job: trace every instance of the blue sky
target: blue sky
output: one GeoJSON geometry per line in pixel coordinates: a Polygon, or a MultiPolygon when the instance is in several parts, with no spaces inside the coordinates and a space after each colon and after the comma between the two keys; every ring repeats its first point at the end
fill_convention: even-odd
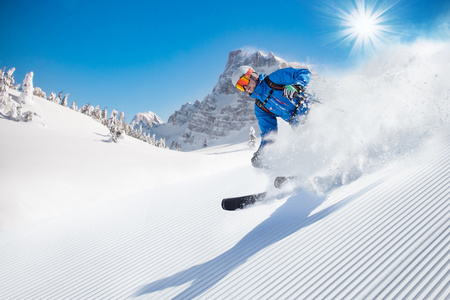
{"type": "Polygon", "coordinates": [[[26,73],[34,71],[34,85],[40,87],[47,93],[70,93],[69,104],[76,99],[78,106],[88,103],[124,112],[129,123],[137,112],[153,111],[165,120],[184,103],[202,99],[211,91],[225,67],[229,52],[236,49],[269,51],[288,61],[306,62],[315,66],[319,72],[331,69],[350,69],[371,53],[354,45],[354,39],[339,39],[339,32],[349,27],[347,20],[356,6],[356,1],[377,11],[389,7],[376,22],[381,35],[389,42],[411,42],[419,37],[436,38],[449,38],[442,32],[448,31],[450,22],[450,1],[427,0],[371,1],[367,0],[341,1],[326,0],[310,1],[175,1],[103,1],[66,0],[58,1],[0,1],[0,18],[2,22],[2,32],[0,42],[0,67],[16,67],[15,80],[21,84],[26,73]]]}

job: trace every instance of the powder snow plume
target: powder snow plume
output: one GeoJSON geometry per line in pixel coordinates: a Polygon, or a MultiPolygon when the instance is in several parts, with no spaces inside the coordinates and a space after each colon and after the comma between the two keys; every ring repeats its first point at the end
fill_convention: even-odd
{"type": "Polygon", "coordinates": [[[450,87],[450,42],[422,41],[409,45],[399,45],[389,47],[350,75],[345,75],[337,71],[327,77],[317,77],[312,79],[309,89],[324,104],[314,104],[305,125],[292,129],[282,126],[276,138],[277,142],[267,150],[267,155],[275,160],[277,166],[270,171],[280,175],[299,175],[311,189],[321,193],[350,182],[375,168],[388,164],[400,156],[413,152],[431,132],[445,128],[450,128],[450,107],[449,103],[450,87]]]}

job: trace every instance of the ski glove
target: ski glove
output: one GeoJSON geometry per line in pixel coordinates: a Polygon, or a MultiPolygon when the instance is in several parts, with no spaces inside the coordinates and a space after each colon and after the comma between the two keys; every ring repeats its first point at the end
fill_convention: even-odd
{"type": "Polygon", "coordinates": [[[304,88],[302,86],[298,85],[286,85],[283,90],[283,96],[287,98],[295,105],[297,105],[294,100],[294,98],[298,96],[299,94],[304,92],[304,88]]]}

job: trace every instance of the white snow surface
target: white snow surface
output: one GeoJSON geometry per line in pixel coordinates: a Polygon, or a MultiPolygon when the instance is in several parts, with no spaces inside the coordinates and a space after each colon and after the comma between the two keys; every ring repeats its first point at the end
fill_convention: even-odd
{"type": "Polygon", "coordinates": [[[390,48],[362,68],[350,74],[315,80],[311,86],[324,104],[314,104],[306,124],[294,130],[281,125],[276,144],[265,152],[277,165],[272,169],[263,171],[252,168],[249,162],[254,150],[243,144],[230,143],[193,152],[180,152],[161,149],[126,136],[118,144],[110,142],[107,128],[88,117],[37,97],[23,108],[37,113],[32,122],[14,122],[0,115],[0,226],[0,299],[399,299],[450,299],[450,154],[449,96],[450,92],[450,44],[422,41],[410,46],[390,48]],[[268,190],[273,199],[234,212],[224,211],[220,205],[222,198],[254,193],[268,190]],[[275,175],[293,175],[300,176],[299,185],[287,187],[281,192],[271,187],[275,175]]]}

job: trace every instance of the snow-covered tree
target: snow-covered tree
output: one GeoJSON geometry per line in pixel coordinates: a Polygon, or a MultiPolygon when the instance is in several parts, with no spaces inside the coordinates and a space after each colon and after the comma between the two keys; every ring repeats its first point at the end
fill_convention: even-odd
{"type": "Polygon", "coordinates": [[[41,88],[37,87],[35,87],[33,93],[34,95],[45,99],[46,97],[46,93],[44,91],[43,92],[41,88]]]}
{"type": "Polygon", "coordinates": [[[80,112],[89,116],[91,116],[91,107],[89,103],[87,104],[85,104],[80,110],[80,112]]]}
{"type": "Polygon", "coordinates": [[[151,138],[149,134],[148,133],[144,133],[143,135],[144,137],[144,141],[149,144],[151,143],[151,138]]]}
{"type": "Polygon", "coordinates": [[[52,92],[47,99],[48,101],[55,102],[56,94],[52,92]]]}
{"type": "Polygon", "coordinates": [[[101,117],[102,123],[105,125],[107,125],[107,107],[105,107],[102,112],[101,117]]]}
{"type": "Polygon", "coordinates": [[[75,111],[79,110],[78,109],[78,108],[75,101],[73,101],[71,107],[70,108],[75,111]]]}
{"type": "Polygon", "coordinates": [[[117,129],[118,122],[117,117],[118,112],[114,109],[113,109],[111,113],[111,115],[108,121],[108,127],[110,130],[112,132],[117,129]]]}
{"type": "Polygon", "coordinates": [[[124,123],[125,124],[124,128],[125,130],[125,134],[131,136],[132,136],[133,128],[132,124],[128,124],[124,123]]]}
{"type": "Polygon", "coordinates": [[[125,116],[125,113],[122,111],[119,116],[119,124],[123,124],[125,116]]]}
{"type": "Polygon", "coordinates": [[[138,138],[138,134],[137,129],[133,129],[131,133],[131,136],[135,138],[138,138]]]}
{"type": "Polygon", "coordinates": [[[21,120],[25,122],[29,122],[32,121],[34,115],[35,115],[37,114],[30,111],[28,111],[22,114],[21,112],[22,117],[21,115],[21,120]]]}
{"type": "Polygon", "coordinates": [[[67,99],[70,94],[66,94],[63,99],[61,103],[62,106],[67,107],[68,103],[67,99]]]}
{"type": "Polygon", "coordinates": [[[111,133],[111,139],[113,142],[118,143],[120,138],[122,137],[122,132],[121,130],[117,130],[111,133]]]}
{"type": "Polygon", "coordinates": [[[0,83],[0,113],[1,113],[7,117],[17,121],[21,114],[21,109],[22,105],[13,100],[12,98],[8,92],[7,88],[7,84],[5,82],[5,78],[4,76],[2,80],[0,83]]]}
{"type": "MultiPolygon", "coordinates": [[[[14,66],[13,68],[9,69],[6,74],[3,75],[3,80],[5,85],[10,88],[14,88],[15,90],[14,84],[15,86],[15,82],[14,79],[13,74],[15,70],[14,66]]],[[[3,68],[2,74],[4,73],[4,69],[3,68]]]]}
{"type": "Polygon", "coordinates": [[[257,138],[255,134],[255,130],[252,126],[250,129],[249,139],[248,144],[249,148],[255,148],[256,146],[256,142],[257,138]]]}
{"type": "Polygon", "coordinates": [[[122,136],[123,132],[121,128],[119,126],[119,122],[117,118],[117,115],[118,113],[114,108],[111,113],[111,116],[109,120],[108,121],[108,127],[110,131],[111,135],[111,138],[116,144],[121,136],[122,136]]]}
{"type": "Polygon", "coordinates": [[[92,117],[97,120],[101,121],[101,111],[99,107],[99,105],[97,105],[94,110],[92,117]]]}
{"type": "Polygon", "coordinates": [[[59,94],[57,99],[56,100],[58,104],[60,104],[62,100],[62,95],[63,91],[62,90],[59,94]]]}
{"type": "Polygon", "coordinates": [[[161,140],[160,138],[156,144],[156,146],[161,148],[165,148],[165,138],[161,138],[161,140]]]}
{"type": "Polygon", "coordinates": [[[33,116],[37,115],[36,113],[29,111],[23,113],[22,111],[23,107],[22,103],[14,101],[8,91],[7,86],[5,82],[6,77],[3,75],[0,85],[0,113],[12,120],[18,121],[22,121],[27,122],[32,121],[33,116]]]}
{"type": "Polygon", "coordinates": [[[27,73],[23,82],[22,88],[22,92],[19,99],[20,99],[20,102],[26,104],[26,103],[30,103],[31,100],[32,102],[33,90],[34,92],[33,83],[33,79],[34,73],[32,72],[28,72],[30,73],[27,73]]]}

